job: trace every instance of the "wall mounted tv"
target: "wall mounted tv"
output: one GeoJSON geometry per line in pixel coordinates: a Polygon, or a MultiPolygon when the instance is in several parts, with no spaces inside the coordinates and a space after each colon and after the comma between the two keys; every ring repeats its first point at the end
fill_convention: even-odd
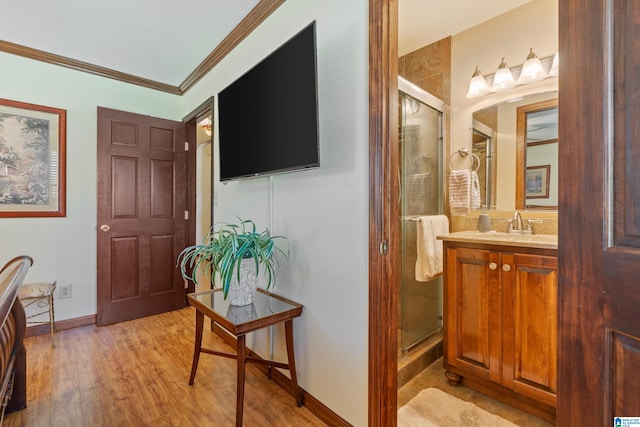
{"type": "Polygon", "coordinates": [[[221,181],[225,181],[319,167],[319,147],[315,20],[251,69],[219,93],[218,98],[219,162],[221,181]]]}

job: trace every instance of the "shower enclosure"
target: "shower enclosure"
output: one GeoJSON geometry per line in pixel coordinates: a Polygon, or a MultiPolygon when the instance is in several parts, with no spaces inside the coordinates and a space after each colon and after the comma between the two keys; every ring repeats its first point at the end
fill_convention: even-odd
{"type": "Polygon", "coordinates": [[[399,131],[400,169],[399,173],[401,197],[399,201],[402,238],[400,256],[401,281],[399,303],[400,328],[399,333],[399,355],[410,350],[415,346],[442,330],[442,275],[426,282],[416,280],[415,268],[417,256],[417,226],[421,216],[442,214],[444,210],[442,188],[443,166],[443,102],[407,81],[399,77],[399,131]]]}

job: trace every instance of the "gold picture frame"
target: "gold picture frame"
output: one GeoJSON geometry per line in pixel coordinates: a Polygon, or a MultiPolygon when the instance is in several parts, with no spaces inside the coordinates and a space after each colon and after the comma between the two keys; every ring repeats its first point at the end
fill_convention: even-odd
{"type": "Polygon", "coordinates": [[[0,217],[66,217],[66,110],[4,99],[0,99],[0,217]]]}

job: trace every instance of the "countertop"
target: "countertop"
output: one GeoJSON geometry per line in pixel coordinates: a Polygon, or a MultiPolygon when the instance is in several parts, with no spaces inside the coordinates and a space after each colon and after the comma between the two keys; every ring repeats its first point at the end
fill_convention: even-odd
{"type": "Polygon", "coordinates": [[[492,244],[507,246],[547,249],[558,249],[558,236],[554,234],[535,234],[531,235],[497,232],[460,231],[448,234],[449,235],[438,235],[437,239],[445,241],[469,243],[492,244]]]}

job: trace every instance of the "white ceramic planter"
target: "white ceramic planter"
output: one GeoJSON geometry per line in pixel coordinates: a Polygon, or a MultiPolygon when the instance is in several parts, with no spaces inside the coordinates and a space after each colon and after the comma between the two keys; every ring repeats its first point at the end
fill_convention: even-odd
{"type": "Polygon", "coordinates": [[[255,262],[253,258],[241,259],[240,269],[241,269],[239,282],[235,270],[231,280],[228,294],[228,298],[231,305],[236,306],[243,306],[252,304],[254,295],[256,291],[258,281],[255,262]]]}

